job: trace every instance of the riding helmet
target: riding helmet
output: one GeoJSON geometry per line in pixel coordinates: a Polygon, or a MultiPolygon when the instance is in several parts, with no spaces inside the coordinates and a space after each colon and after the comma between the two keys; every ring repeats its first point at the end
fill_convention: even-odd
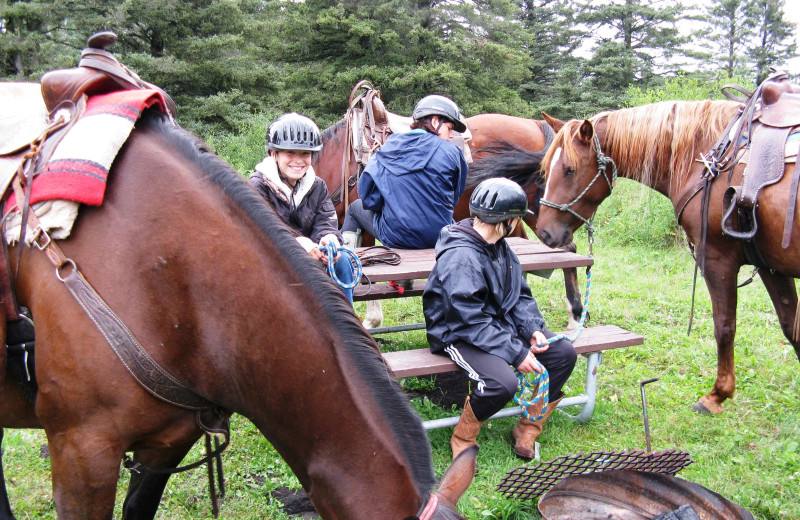
{"type": "Polygon", "coordinates": [[[520,185],[515,182],[505,178],[493,178],[482,181],[474,190],[469,203],[470,214],[477,217],[483,222],[492,224],[518,217],[524,217],[527,211],[527,197],[520,185]]]}
{"type": "Polygon", "coordinates": [[[456,131],[462,133],[466,131],[466,125],[459,108],[452,100],[444,96],[438,95],[430,95],[421,99],[415,107],[412,113],[413,120],[419,120],[424,117],[434,115],[443,117],[452,122],[456,131]]]}
{"type": "Polygon", "coordinates": [[[318,151],[322,149],[321,135],[319,129],[312,119],[294,112],[282,115],[269,126],[266,145],[267,150],[297,150],[318,151]]]}

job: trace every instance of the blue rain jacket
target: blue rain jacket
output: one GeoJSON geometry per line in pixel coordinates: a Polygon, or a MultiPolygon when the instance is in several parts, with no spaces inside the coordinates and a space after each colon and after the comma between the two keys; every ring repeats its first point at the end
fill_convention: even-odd
{"type": "Polygon", "coordinates": [[[385,144],[373,155],[361,175],[358,184],[358,191],[364,207],[375,212],[373,224],[379,240],[386,246],[404,249],[421,249],[434,247],[440,231],[445,226],[453,223],[453,210],[465,189],[468,167],[461,150],[452,143],[425,131],[413,131],[406,133],[391,135],[385,144]]]}

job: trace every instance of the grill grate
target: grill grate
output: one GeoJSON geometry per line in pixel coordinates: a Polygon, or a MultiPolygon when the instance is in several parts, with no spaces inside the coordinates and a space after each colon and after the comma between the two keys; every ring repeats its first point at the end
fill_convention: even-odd
{"type": "Polygon", "coordinates": [[[560,480],[573,475],[584,474],[613,470],[630,470],[673,475],[694,462],[686,452],[670,449],[658,452],[647,452],[643,450],[632,450],[620,452],[607,452],[601,451],[588,453],[569,454],[536,466],[521,466],[510,470],[496,488],[508,498],[534,499],[547,491],[560,480]]]}

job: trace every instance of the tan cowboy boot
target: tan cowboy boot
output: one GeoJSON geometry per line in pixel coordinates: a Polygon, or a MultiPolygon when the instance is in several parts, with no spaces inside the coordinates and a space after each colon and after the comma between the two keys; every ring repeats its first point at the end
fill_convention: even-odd
{"type": "MultiPolygon", "coordinates": [[[[564,396],[563,391],[557,400],[550,402],[544,415],[541,419],[534,422],[522,416],[512,430],[512,436],[515,443],[514,450],[517,456],[528,459],[533,459],[535,456],[534,446],[537,438],[542,432],[543,425],[564,396]]],[[[533,417],[537,416],[541,413],[542,407],[542,400],[528,407],[528,414],[533,417]]]]}
{"type": "Polygon", "coordinates": [[[473,412],[470,405],[470,398],[467,396],[463,411],[455,428],[450,441],[454,459],[463,451],[469,447],[476,444],[476,440],[482,425],[484,421],[478,421],[473,412]]]}

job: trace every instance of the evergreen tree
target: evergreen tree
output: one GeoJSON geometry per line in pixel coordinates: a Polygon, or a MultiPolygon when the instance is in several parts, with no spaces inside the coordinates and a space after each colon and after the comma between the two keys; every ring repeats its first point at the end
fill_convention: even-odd
{"type": "Polygon", "coordinates": [[[588,64],[586,72],[590,87],[602,97],[598,101],[607,108],[615,108],[620,105],[624,91],[630,85],[645,87],[659,82],[659,67],[664,67],[670,59],[683,52],[681,47],[689,39],[679,35],[677,27],[679,17],[686,10],[680,3],[668,2],[652,2],[641,0],[615,0],[610,3],[601,5],[589,2],[584,5],[584,12],[578,20],[589,25],[592,31],[599,35],[599,44],[588,64]],[[663,8],[658,6],[667,3],[663,8]]]}
{"type": "Polygon", "coordinates": [[[69,4],[40,0],[29,1],[3,0],[0,5],[0,75],[5,78],[21,81],[38,81],[42,74],[51,69],[74,65],[76,60],[74,51],[81,48],[80,43],[73,41],[66,32],[69,4]],[[73,54],[69,59],[64,47],[70,47],[73,54]]]}
{"type": "Polygon", "coordinates": [[[757,11],[753,0],[711,0],[711,4],[707,8],[703,19],[709,26],[706,38],[710,43],[712,53],[710,60],[714,67],[722,69],[724,76],[730,78],[745,73],[747,65],[747,53],[748,43],[754,35],[757,11]]]}
{"type": "Polygon", "coordinates": [[[756,84],[760,84],[770,74],[770,67],[778,67],[784,64],[786,60],[794,56],[796,49],[793,31],[795,25],[786,21],[783,14],[784,0],[754,0],[757,16],[756,35],[749,49],[748,53],[755,69],[756,84]]]}
{"type": "Polygon", "coordinates": [[[525,0],[520,7],[520,15],[525,28],[529,35],[525,48],[529,55],[531,78],[520,86],[522,96],[539,110],[561,118],[568,118],[575,114],[587,114],[592,109],[581,100],[583,83],[581,76],[586,60],[576,54],[583,41],[585,34],[576,27],[575,17],[577,9],[572,0],[525,0]]]}

